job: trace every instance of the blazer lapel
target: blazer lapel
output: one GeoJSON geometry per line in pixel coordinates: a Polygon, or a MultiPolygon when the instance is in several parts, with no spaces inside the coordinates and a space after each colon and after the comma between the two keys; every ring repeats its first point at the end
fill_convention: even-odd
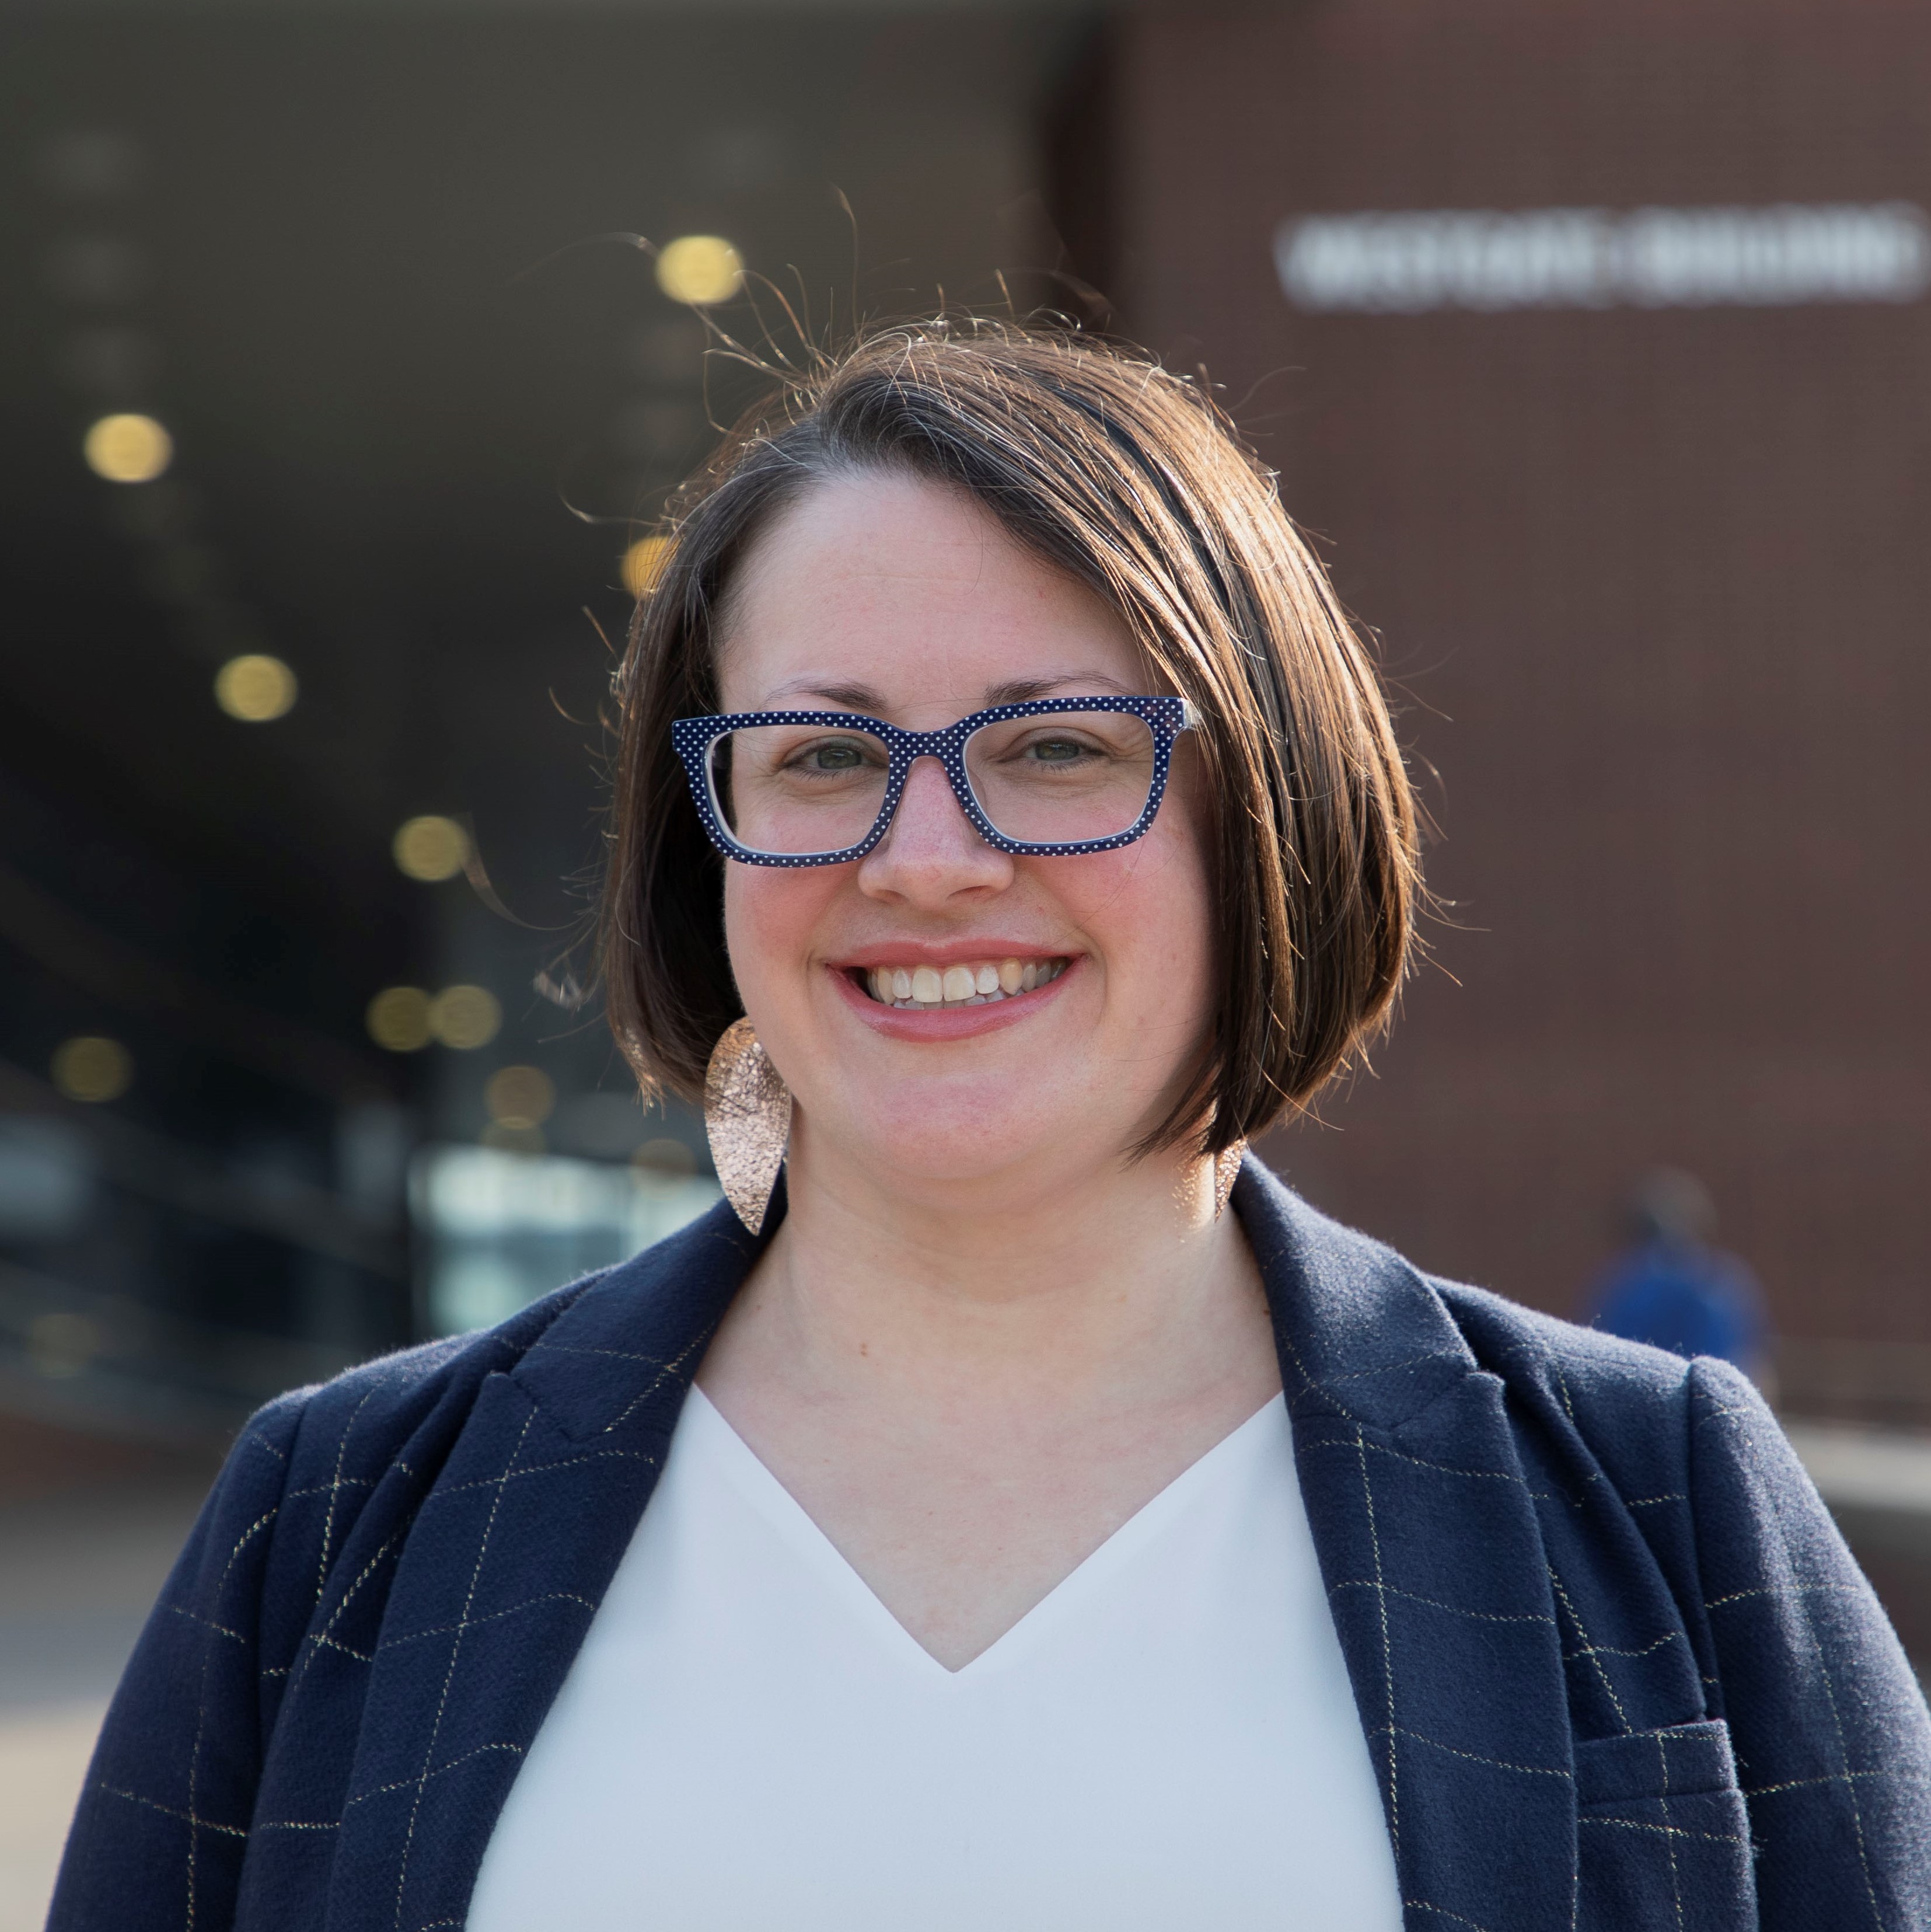
{"type": "Polygon", "coordinates": [[[373,1665],[325,1922],[330,1932],[406,1932],[461,1926],[486,1846],[516,1772],[565,1676],[654,1486],[676,1418],[706,1346],[760,1247],[722,1204],[687,1230],[591,1284],[508,1372],[488,1376],[443,1468],[415,1515],[391,1591],[373,1665]]]}
{"type": "Polygon", "coordinates": [[[1495,1378],[1480,1370],[1434,1290],[1394,1252],[1317,1214],[1250,1158],[1232,1196],[1267,1287],[1290,1411],[1299,1477],[1332,1611],[1381,1786],[1410,1932],[1546,1932],[1573,1922],[1577,1822],[1571,1739],[1558,1632],[1541,1539],[1495,1378]]]}
{"type": "MultiPolygon", "coordinates": [[[[1251,1160],[1233,1196],[1266,1281],[1288,1399],[1300,1480],[1342,1647],[1381,1786],[1410,1932],[1544,1932],[1573,1920],[1576,1829],[1567,1709],[1543,1550],[1495,1378],[1480,1372],[1432,1289],[1392,1252],[1315,1214],[1251,1160]]],[[[460,1924],[500,1808],[646,1504],[703,1350],[762,1246],[724,1208],[590,1286],[507,1374],[491,1375],[408,1533],[373,1660],[326,1920],[330,1932],[418,1932],[460,1924]]],[[[776,1198],[763,1239],[782,1216],[776,1198]]]]}

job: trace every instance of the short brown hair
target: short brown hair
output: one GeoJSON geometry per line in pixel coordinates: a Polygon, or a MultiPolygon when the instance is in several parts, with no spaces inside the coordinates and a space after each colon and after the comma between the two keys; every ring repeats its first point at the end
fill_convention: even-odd
{"type": "Polygon", "coordinates": [[[781,387],[774,401],[745,418],[674,506],[667,565],[638,604],[616,687],[620,722],[599,950],[606,1006],[614,1035],[645,1089],[699,1098],[711,1049],[740,1010],[723,938],[721,859],[705,837],[670,741],[673,718],[716,711],[718,626],[732,573],[756,536],[814,482],[872,469],[908,473],[967,492],[1028,550],[1090,588],[1122,616],[1156,674],[1195,707],[1209,813],[1218,993],[1210,1049],[1186,1093],[1147,1144],[1222,1150],[1303,1106],[1384,1022],[1408,958],[1419,889],[1416,809],[1376,673],[1318,563],[1284,514],[1274,483],[1199,386],[1135,354],[1057,328],[945,321],[878,329],[781,387]]]}

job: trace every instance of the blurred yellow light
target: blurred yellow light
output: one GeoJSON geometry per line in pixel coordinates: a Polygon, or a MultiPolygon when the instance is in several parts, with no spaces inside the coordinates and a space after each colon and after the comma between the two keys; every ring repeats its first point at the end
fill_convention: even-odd
{"type": "Polygon", "coordinates": [[[666,1136],[646,1140],[634,1150],[630,1159],[638,1176],[687,1178],[696,1173],[696,1162],[689,1148],[683,1142],[666,1136]]]}
{"type": "Polygon", "coordinates": [[[115,413],[97,420],[86,431],[82,450],[88,466],[104,479],[122,484],[151,482],[164,473],[172,461],[174,446],[167,430],[152,418],[137,413],[115,413]]]}
{"type": "Polygon", "coordinates": [[[550,1116],[556,1105],[556,1093],[553,1081],[541,1069],[529,1065],[512,1065],[502,1068],[490,1077],[484,1089],[485,1105],[493,1123],[511,1130],[534,1129],[550,1116]]]}
{"type": "Polygon", "coordinates": [[[127,1049],[118,1042],[103,1036],[81,1036],[63,1042],[52,1058],[51,1073],[55,1087],[69,1100],[89,1103],[106,1102],[118,1098],[127,1090],[134,1075],[132,1059],[127,1049]]]}
{"type": "Polygon", "coordinates": [[[638,599],[655,589],[669,560],[673,544],[670,538],[655,534],[644,537],[631,544],[625,553],[621,562],[622,580],[628,592],[638,599]]]}
{"type": "Polygon", "coordinates": [[[67,1378],[84,1372],[100,1348],[103,1338],[99,1325],[88,1318],[72,1312],[58,1310],[41,1314],[29,1324],[27,1334],[30,1365],[37,1374],[50,1379],[67,1378]]]}
{"type": "Polygon", "coordinates": [[[738,251],[727,240],[713,236],[694,235],[679,238],[666,244],[658,256],[655,273],[661,290],[673,299],[694,305],[707,305],[723,302],[737,294],[743,280],[744,264],[738,251]]]}
{"type": "Polygon", "coordinates": [[[447,880],[463,870],[469,855],[469,838],[461,824],[446,816],[426,814],[408,819],[397,830],[392,842],[392,853],[397,867],[406,876],[420,882],[447,880]]]}
{"type": "Polygon", "coordinates": [[[217,704],[230,717],[247,722],[271,722],[284,716],[295,704],[299,691],[295,674],[284,662],[267,654],[247,653],[228,660],[217,673],[213,688],[217,704]]]}
{"type": "Polygon", "coordinates": [[[446,1046],[459,1050],[473,1050],[490,1043],[500,1029],[502,1012],[497,999],[484,988],[460,984],[445,989],[430,1002],[427,1011],[428,1024],[434,1036],[446,1046]]]}
{"type": "Polygon", "coordinates": [[[385,989],[371,999],[366,1012],[366,1024],[370,1036],[379,1046],[394,1052],[413,1052],[427,1046],[433,1036],[430,1018],[430,1000],[427,993],[414,986],[397,986],[385,989]]]}

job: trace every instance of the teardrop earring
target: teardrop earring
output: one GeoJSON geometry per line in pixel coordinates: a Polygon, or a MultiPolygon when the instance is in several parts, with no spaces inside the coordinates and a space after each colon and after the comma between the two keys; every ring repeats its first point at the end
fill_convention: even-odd
{"type": "Polygon", "coordinates": [[[721,1187],[743,1224],[754,1235],[760,1232],[777,1176],[784,1160],[790,1126],[791,1096],[746,1018],[736,1021],[721,1034],[707,1064],[705,1111],[708,1141],[721,1187]]]}
{"type": "Polygon", "coordinates": [[[1248,1148],[1245,1139],[1237,1142],[1213,1157],[1215,1215],[1217,1220],[1225,1210],[1248,1148]]]}

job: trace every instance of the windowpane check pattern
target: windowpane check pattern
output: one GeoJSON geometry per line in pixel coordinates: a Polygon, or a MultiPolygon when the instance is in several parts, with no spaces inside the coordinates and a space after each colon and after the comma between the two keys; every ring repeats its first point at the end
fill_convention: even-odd
{"type": "MultiPolygon", "coordinates": [[[[1302,1495],[1381,1796],[1411,1932],[1915,1932],[1931,1924],[1931,1720],[1898,1644],[1772,1416],[1734,1370],[1624,1344],[1416,1271],[1387,1250],[1315,1214],[1249,1158],[1232,1197],[1272,1310],[1302,1495]]],[[[723,1206],[627,1264],[557,1292],[496,1328],[394,1355],[270,1405],[241,1437],[140,1642],[106,1725],[69,1845],[49,1932],[459,1932],[495,1819],[647,1503],[692,1376],[761,1246],[723,1206]]]]}
{"type": "Polygon", "coordinates": [[[1173,744],[1195,721],[1183,699],[1150,697],[1057,698],[986,708],[936,732],[913,732],[857,712],[827,710],[751,712],[678,720],[672,735],[705,830],[720,851],[743,862],[789,866],[839,863],[863,856],[883,838],[901,802],[913,763],[925,756],[938,760],[966,816],[985,842],[1011,854],[1068,855],[1114,849],[1142,837],[1154,820],[1168,780],[1173,744]]]}

